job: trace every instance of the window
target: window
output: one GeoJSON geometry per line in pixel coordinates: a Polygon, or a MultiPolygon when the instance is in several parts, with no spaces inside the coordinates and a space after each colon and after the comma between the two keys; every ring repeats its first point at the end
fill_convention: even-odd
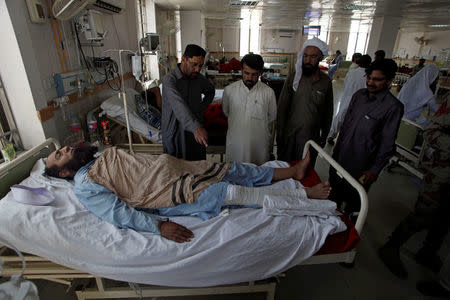
{"type": "Polygon", "coordinates": [[[247,54],[248,54],[249,48],[250,27],[250,10],[248,9],[242,9],[241,11],[240,32],[240,55],[241,57],[247,54]]]}
{"type": "Polygon", "coordinates": [[[349,41],[348,39],[347,53],[346,60],[351,60],[353,54],[358,52],[363,54],[366,53],[368,42],[369,33],[371,28],[371,23],[366,20],[365,23],[361,23],[364,22],[361,19],[357,20],[352,20],[350,28],[349,41]]]}
{"type": "MultiPolygon", "coordinates": [[[[13,144],[16,150],[21,150],[23,149],[18,132],[16,128],[12,114],[8,102],[6,93],[4,89],[3,84],[0,77],[0,139],[5,139],[13,144]]],[[[0,154],[0,162],[3,162],[3,158],[0,154]]]]}
{"type": "Polygon", "coordinates": [[[241,57],[251,52],[258,54],[260,53],[260,32],[261,14],[261,10],[251,9],[241,9],[240,34],[240,55],[241,57]]]}

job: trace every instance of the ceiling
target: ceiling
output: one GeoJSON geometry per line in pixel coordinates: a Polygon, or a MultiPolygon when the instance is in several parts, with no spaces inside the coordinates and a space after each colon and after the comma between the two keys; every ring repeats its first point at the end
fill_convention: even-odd
{"type": "Polygon", "coordinates": [[[400,30],[425,32],[429,31],[450,30],[450,0],[358,0],[354,1],[344,0],[271,0],[249,1],[219,0],[155,0],[156,5],[161,9],[170,10],[200,10],[207,20],[208,26],[229,27],[239,26],[239,20],[242,8],[261,11],[261,27],[267,29],[277,29],[296,30],[301,29],[303,25],[321,25],[323,29],[330,27],[334,31],[349,32],[352,20],[361,20],[362,25],[370,25],[374,17],[389,16],[400,18],[400,30]],[[232,2],[257,2],[254,6],[231,5],[232,2]]]}

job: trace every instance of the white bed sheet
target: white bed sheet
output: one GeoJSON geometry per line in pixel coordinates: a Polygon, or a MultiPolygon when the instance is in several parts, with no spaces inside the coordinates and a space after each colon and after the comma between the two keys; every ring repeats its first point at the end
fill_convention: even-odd
{"type": "MultiPolygon", "coordinates": [[[[132,89],[124,89],[127,96],[128,109],[130,125],[132,128],[153,142],[158,143],[162,143],[161,131],[151,126],[138,115],[136,111],[135,100],[134,96],[139,93],[132,89]]],[[[118,97],[118,94],[116,94],[102,102],[100,107],[110,116],[126,124],[125,112],[123,104],[123,100],[118,97]]]]}
{"type": "MultiPolygon", "coordinates": [[[[345,225],[338,217],[332,216],[327,218],[287,216],[268,216],[260,209],[235,209],[206,221],[191,217],[177,217],[172,220],[184,225],[194,231],[195,237],[191,242],[179,244],[154,234],[119,228],[101,220],[87,210],[76,198],[71,188],[72,184],[63,180],[55,179],[50,180],[42,175],[43,164],[40,159],[36,164],[30,176],[21,183],[31,187],[45,187],[57,197],[51,206],[34,206],[15,202],[11,191],[0,202],[0,242],[15,246],[20,250],[44,257],[56,263],[104,277],[124,281],[156,285],[200,287],[243,282],[264,279],[280,273],[300,263],[314,254],[323,244],[328,234],[345,230],[345,225]]],[[[272,187],[294,189],[299,184],[292,180],[287,180],[272,187]]]]}

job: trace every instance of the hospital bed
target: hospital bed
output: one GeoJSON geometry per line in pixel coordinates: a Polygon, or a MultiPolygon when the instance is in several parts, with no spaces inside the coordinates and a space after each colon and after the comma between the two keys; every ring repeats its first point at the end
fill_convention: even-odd
{"type": "MultiPolygon", "coordinates": [[[[161,131],[149,124],[137,114],[136,104],[134,100],[135,95],[139,95],[139,93],[132,89],[124,89],[127,96],[128,110],[128,114],[130,125],[130,130],[138,136],[142,143],[148,142],[153,143],[161,143],[161,131]]],[[[115,94],[101,103],[100,107],[106,114],[110,120],[122,127],[126,128],[126,121],[124,104],[122,99],[120,99],[119,94],[115,94]]]]}
{"type": "MultiPolygon", "coordinates": [[[[0,195],[0,244],[16,248],[25,253],[26,266],[24,276],[33,279],[39,278],[70,285],[80,278],[95,278],[97,288],[75,291],[79,299],[85,299],[220,294],[266,292],[268,300],[274,298],[276,282],[270,279],[290,268],[300,264],[317,264],[343,262],[351,263],[356,255],[355,248],[367,214],[367,196],[363,188],[325,152],[310,140],[304,148],[312,147],[358,190],[361,200],[361,211],[354,227],[346,220],[347,230],[338,216],[325,217],[267,216],[259,209],[246,208],[224,211],[218,216],[206,221],[191,217],[176,217],[172,220],[192,229],[196,237],[189,243],[179,244],[162,238],[158,235],[117,228],[110,224],[102,221],[86,210],[73,194],[72,183],[59,179],[42,176],[43,158],[60,145],[53,138],[48,140],[0,168],[1,184],[0,195]],[[50,205],[41,206],[18,203],[14,192],[8,192],[10,186],[18,183],[31,187],[45,186],[56,197],[50,205]],[[132,284],[133,290],[128,287],[109,288],[104,283],[104,278],[128,282],[153,285],[144,287],[132,284]]],[[[2,271],[3,277],[21,273],[21,259],[13,255],[4,247],[0,258],[4,263],[2,271]]],[[[298,181],[288,180],[279,183],[278,188],[298,188],[298,181]]],[[[303,182],[307,186],[320,180],[313,170],[303,182]]],[[[274,162],[275,166],[287,166],[282,162],[274,162]]],[[[34,196],[27,195],[26,201],[34,200],[34,196]]],[[[138,146],[134,151],[146,151],[138,146]]]]}
{"type": "MultiPolygon", "coordinates": [[[[135,134],[136,134],[142,144],[149,143],[161,143],[162,139],[160,130],[152,126],[138,115],[134,99],[135,95],[139,95],[139,93],[132,89],[124,89],[127,96],[128,110],[128,115],[130,123],[130,130],[135,134]]],[[[121,128],[126,128],[126,121],[124,105],[122,99],[119,98],[119,94],[115,94],[102,102],[100,106],[101,110],[106,113],[107,117],[121,128]]],[[[212,105],[219,105],[222,101],[223,89],[216,89],[212,105]]]]}
{"type": "Polygon", "coordinates": [[[424,158],[425,148],[425,140],[422,138],[423,126],[405,118],[402,118],[399,128],[396,141],[396,155],[391,160],[387,168],[390,173],[394,167],[401,166],[422,180],[424,175],[421,169],[421,165],[424,158]]]}

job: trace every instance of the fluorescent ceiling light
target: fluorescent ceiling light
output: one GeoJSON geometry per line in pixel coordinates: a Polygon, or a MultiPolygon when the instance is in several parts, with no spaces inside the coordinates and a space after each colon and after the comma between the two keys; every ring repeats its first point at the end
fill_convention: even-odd
{"type": "Polygon", "coordinates": [[[344,10],[363,10],[375,7],[372,5],[362,5],[352,4],[348,4],[344,6],[344,10]]]}
{"type": "Polygon", "coordinates": [[[257,5],[259,1],[231,1],[230,4],[232,6],[255,6],[257,5]]]}
{"type": "Polygon", "coordinates": [[[435,24],[431,25],[428,25],[428,27],[438,28],[449,27],[450,27],[450,25],[448,24],[435,24]]]}

